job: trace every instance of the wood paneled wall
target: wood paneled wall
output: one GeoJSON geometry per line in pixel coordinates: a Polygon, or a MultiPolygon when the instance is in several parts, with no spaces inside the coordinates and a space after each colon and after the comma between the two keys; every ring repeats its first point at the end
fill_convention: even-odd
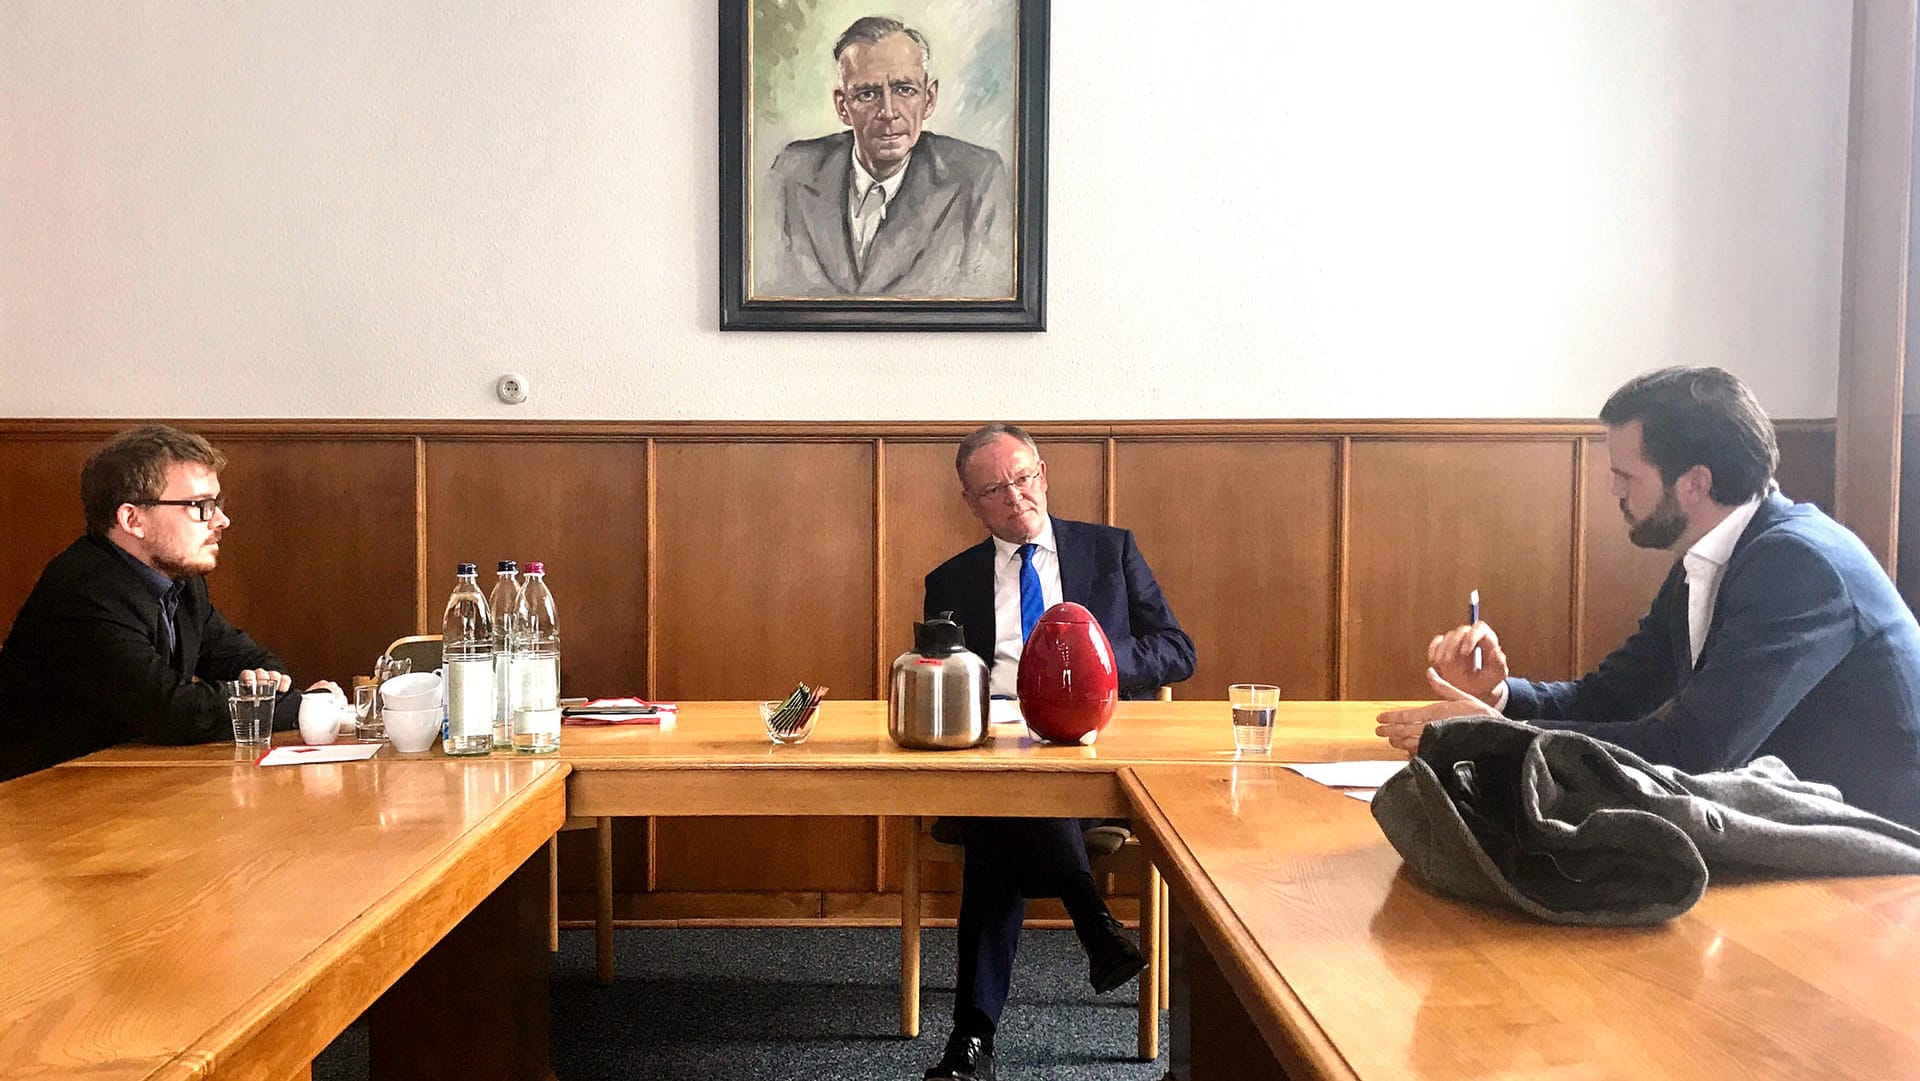
{"type": "MultiPolygon", "coordinates": [[[[309,679],[352,677],[398,635],[435,629],[455,562],[544,559],[559,603],[566,691],[683,699],[775,697],[797,680],[831,685],[834,698],[878,698],[890,660],[910,644],[926,571],[983,534],[960,501],[951,461],[963,424],[717,424],[185,421],[217,442],[232,460],[222,480],[234,521],[212,584],[216,604],[309,679]]],[[[1230,681],[1277,681],[1291,698],[1420,697],[1426,639],[1462,619],[1473,588],[1519,669],[1541,679],[1587,670],[1632,628],[1669,563],[1664,554],[1631,548],[1607,488],[1607,462],[1598,424],[1566,421],[1442,422],[1267,422],[1036,423],[1056,515],[1129,526],[1198,649],[1198,670],[1177,696],[1219,699],[1230,681]]],[[[888,828],[870,819],[682,820],[620,823],[616,880],[622,917],[657,919],[885,919],[896,877],[888,828]]],[[[45,561],[82,532],[76,476],[88,450],[122,423],[0,419],[0,519],[8,522],[8,559],[0,571],[0,611],[8,624],[45,561]]],[[[1790,495],[1831,506],[1834,479],[1831,423],[1783,424],[1781,482],[1790,495]]],[[[570,835],[563,856],[569,911],[583,916],[589,857],[570,835]]],[[[935,885],[952,887],[949,868],[930,868],[935,885]]]]}

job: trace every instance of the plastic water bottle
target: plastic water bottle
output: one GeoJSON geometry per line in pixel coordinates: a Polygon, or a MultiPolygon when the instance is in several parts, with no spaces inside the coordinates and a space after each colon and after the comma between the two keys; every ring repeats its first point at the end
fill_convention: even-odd
{"type": "Polygon", "coordinates": [[[518,674],[512,667],[513,636],[518,622],[524,617],[522,584],[519,579],[515,560],[500,560],[497,565],[498,576],[487,602],[493,618],[493,656],[494,692],[493,737],[496,748],[505,749],[512,746],[512,723],[518,674]]]}
{"type": "Polygon", "coordinates": [[[446,728],[442,746],[448,755],[484,755],[493,748],[494,680],[493,625],[486,600],[477,586],[477,567],[471,563],[460,563],[457,568],[457,583],[446,607],[443,622],[442,657],[446,680],[446,728]]]}
{"type": "Polygon", "coordinates": [[[553,597],[544,580],[544,564],[531,560],[524,565],[522,589],[524,616],[518,627],[513,662],[519,673],[512,737],[516,752],[535,754],[556,752],[559,748],[561,731],[560,682],[560,650],[553,597]]]}

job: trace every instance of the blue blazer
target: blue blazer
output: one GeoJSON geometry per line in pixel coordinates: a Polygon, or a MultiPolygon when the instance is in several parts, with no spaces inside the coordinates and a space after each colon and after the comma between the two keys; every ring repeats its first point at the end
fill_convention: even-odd
{"type": "Polygon", "coordinates": [[[1722,577],[1710,627],[1697,663],[1690,662],[1685,569],[1676,562],[1636,632],[1593,672],[1575,682],[1508,681],[1507,716],[1532,720],[1541,727],[1582,732],[1691,773],[1738,767],[1761,755],[1777,755],[1800,777],[1836,785],[1849,803],[1920,829],[1920,626],[1884,571],[1856,536],[1810,504],[1795,504],[1775,492],[1766,497],[1736,545],[1722,577]]]}
{"type": "MultiPolygon", "coordinates": [[[[1122,698],[1151,699],[1159,687],[1191,678],[1195,661],[1195,647],[1169,608],[1129,530],[1056,518],[1051,518],[1059,559],[1063,599],[1085,606],[1099,623],[1114,647],[1122,698]]],[[[995,640],[993,544],[991,537],[951,558],[925,577],[924,618],[950,610],[963,628],[968,648],[992,665],[995,640]]]]}

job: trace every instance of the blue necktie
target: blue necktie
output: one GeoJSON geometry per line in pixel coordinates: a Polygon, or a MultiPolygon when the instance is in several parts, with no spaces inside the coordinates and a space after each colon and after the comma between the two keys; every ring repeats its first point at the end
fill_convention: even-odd
{"type": "Polygon", "coordinates": [[[1036,545],[1029,542],[1020,547],[1021,564],[1020,585],[1021,640],[1025,641],[1045,609],[1043,592],[1037,571],[1033,564],[1033,556],[1036,545]]]}

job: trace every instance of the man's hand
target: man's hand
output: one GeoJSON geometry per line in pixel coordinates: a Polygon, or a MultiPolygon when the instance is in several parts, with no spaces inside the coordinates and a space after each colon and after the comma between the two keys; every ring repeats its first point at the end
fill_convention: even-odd
{"type": "Polygon", "coordinates": [[[1452,685],[1433,668],[1428,668],[1428,682],[1444,700],[1424,706],[1382,712],[1377,719],[1376,734],[1385,738],[1396,749],[1412,753],[1416,751],[1424,728],[1433,721],[1462,716],[1499,716],[1498,712],[1485,702],[1452,685]]]}
{"type": "Polygon", "coordinates": [[[1435,672],[1445,682],[1475,697],[1489,700],[1508,675],[1507,659],[1492,628],[1483,621],[1457,627],[1432,639],[1429,645],[1430,683],[1435,672]],[[1479,672],[1473,670],[1473,657],[1476,646],[1481,650],[1482,664],[1479,672]]]}
{"type": "Polygon", "coordinates": [[[243,670],[236,678],[240,681],[272,685],[277,693],[288,691],[292,685],[291,677],[285,674],[264,669],[243,670]]]}

